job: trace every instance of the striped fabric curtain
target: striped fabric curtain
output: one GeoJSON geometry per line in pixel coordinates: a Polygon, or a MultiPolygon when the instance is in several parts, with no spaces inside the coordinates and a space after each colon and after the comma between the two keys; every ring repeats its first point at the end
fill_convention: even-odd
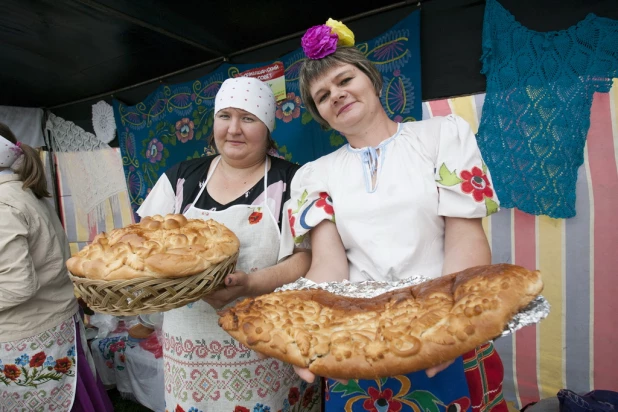
{"type": "MultiPolygon", "coordinates": [[[[505,367],[504,395],[511,405],[519,408],[540,399],[555,396],[560,389],[567,388],[577,392],[585,392],[595,389],[618,390],[618,351],[614,342],[618,342],[618,281],[612,277],[618,265],[618,171],[618,78],[610,92],[595,94],[591,110],[591,126],[588,134],[584,165],[580,167],[577,185],[577,217],[565,220],[527,214],[515,209],[504,209],[482,222],[491,245],[494,263],[507,262],[541,270],[545,284],[544,295],[552,305],[550,316],[535,327],[527,327],[512,336],[498,339],[496,345],[505,367]]],[[[478,128],[485,94],[423,103],[423,119],[455,113],[466,119],[476,132],[478,128]]]]}
{"type": "MultiPolygon", "coordinates": [[[[134,223],[133,215],[127,192],[121,192],[105,201],[105,214],[98,219],[93,220],[89,220],[87,225],[83,223],[78,217],[76,213],[76,208],[71,195],[70,188],[67,177],[62,174],[60,167],[56,167],[57,177],[58,202],[60,207],[60,218],[67,234],[72,254],[77,253],[79,250],[92,241],[97,234],[104,231],[107,232],[115,228],[119,228],[134,223]]],[[[120,150],[116,148],[118,155],[120,158],[120,150]]],[[[56,165],[58,164],[58,157],[55,157],[56,165]]]]}

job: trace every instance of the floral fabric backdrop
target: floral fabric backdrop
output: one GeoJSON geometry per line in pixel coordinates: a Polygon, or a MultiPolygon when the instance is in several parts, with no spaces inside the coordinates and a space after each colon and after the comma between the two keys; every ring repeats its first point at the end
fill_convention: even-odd
{"type": "MultiPolygon", "coordinates": [[[[169,167],[181,161],[214,153],[208,142],[212,129],[214,114],[214,98],[224,80],[244,71],[272,63],[264,62],[256,64],[223,64],[215,71],[194,81],[173,85],[162,85],[142,102],[130,107],[115,99],[113,104],[124,168],[132,207],[135,212],[162,173],[169,167]]],[[[420,11],[415,11],[385,33],[371,40],[356,45],[376,66],[384,78],[384,85],[381,98],[383,106],[391,118],[400,122],[420,119],[422,115],[420,81],[420,11]]],[[[303,164],[331,152],[344,144],[345,140],[340,134],[332,130],[323,131],[306,109],[300,97],[298,78],[300,68],[305,57],[300,48],[276,60],[284,63],[287,99],[277,101],[276,124],[273,136],[281,156],[295,163],[303,164]]]]}

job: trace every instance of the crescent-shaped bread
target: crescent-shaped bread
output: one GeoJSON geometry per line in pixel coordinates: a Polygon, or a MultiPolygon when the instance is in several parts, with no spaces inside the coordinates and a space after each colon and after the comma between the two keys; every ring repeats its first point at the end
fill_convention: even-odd
{"type": "Polygon", "coordinates": [[[251,349],[297,366],[307,368],[316,375],[344,379],[373,379],[409,373],[435,366],[457,357],[498,336],[503,332],[508,321],[541,293],[543,285],[539,272],[508,264],[499,264],[472,268],[417,285],[396,290],[371,298],[352,298],[336,295],[321,289],[297,290],[273,293],[244,300],[220,313],[219,325],[231,335],[251,349]]]}

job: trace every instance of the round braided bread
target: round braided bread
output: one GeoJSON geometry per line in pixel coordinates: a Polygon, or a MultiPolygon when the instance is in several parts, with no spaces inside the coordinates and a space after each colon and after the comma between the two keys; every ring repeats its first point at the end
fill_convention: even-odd
{"type": "Polygon", "coordinates": [[[235,234],[223,225],[213,220],[187,219],[181,214],[171,214],[164,217],[157,215],[145,218],[139,223],[97,235],[91,244],[87,246],[67,261],[67,267],[73,275],[91,279],[106,280],[131,279],[143,277],[164,278],[174,278],[190,276],[200,273],[232,256],[239,251],[240,242],[235,234]]]}

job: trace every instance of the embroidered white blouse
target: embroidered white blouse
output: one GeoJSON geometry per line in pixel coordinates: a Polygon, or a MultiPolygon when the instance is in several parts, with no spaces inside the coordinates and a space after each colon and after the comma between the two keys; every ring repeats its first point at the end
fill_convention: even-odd
{"type": "Polygon", "coordinates": [[[499,203],[492,185],[490,174],[482,159],[475,136],[467,122],[458,116],[450,115],[422,121],[400,124],[397,133],[374,148],[355,149],[348,145],[301,168],[292,181],[291,198],[287,206],[288,221],[287,242],[302,243],[306,234],[321,221],[327,219],[335,221],[347,253],[350,269],[350,281],[376,280],[381,281],[394,281],[417,275],[435,278],[441,275],[444,253],[445,217],[482,218],[499,210],[499,203]]]}

